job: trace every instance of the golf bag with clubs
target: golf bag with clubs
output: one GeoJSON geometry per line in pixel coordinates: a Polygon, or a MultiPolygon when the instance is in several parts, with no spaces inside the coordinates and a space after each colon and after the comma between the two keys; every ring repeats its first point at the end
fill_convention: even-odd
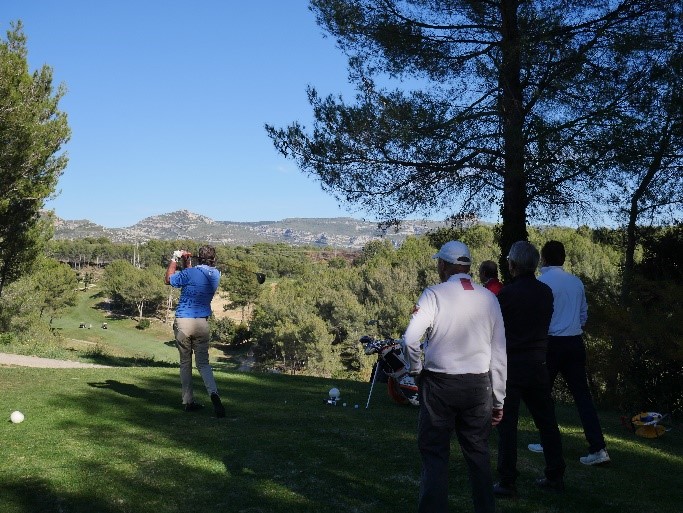
{"type": "MultiPolygon", "coordinates": [[[[403,350],[399,341],[391,338],[383,339],[376,339],[367,335],[361,338],[360,342],[363,346],[366,355],[377,354],[377,361],[372,372],[370,396],[376,380],[386,382],[389,396],[398,404],[408,404],[419,407],[419,397],[418,388],[413,377],[408,374],[408,364],[403,353],[403,350]]],[[[370,400],[369,395],[368,404],[370,400]]]]}

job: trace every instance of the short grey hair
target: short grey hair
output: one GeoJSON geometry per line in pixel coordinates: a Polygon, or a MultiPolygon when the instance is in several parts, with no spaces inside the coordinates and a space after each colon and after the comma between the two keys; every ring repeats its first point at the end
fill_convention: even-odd
{"type": "Polygon", "coordinates": [[[527,241],[518,241],[512,244],[507,259],[512,262],[519,273],[534,273],[538,265],[540,257],[539,252],[535,246],[527,241]]]}

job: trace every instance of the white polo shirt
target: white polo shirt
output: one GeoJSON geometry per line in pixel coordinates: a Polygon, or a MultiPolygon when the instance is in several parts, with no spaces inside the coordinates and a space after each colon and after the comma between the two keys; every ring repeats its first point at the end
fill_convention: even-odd
{"type": "Polygon", "coordinates": [[[546,284],[552,289],[554,300],[554,308],[549,330],[549,336],[577,336],[583,334],[583,327],[587,321],[588,310],[584,286],[578,277],[565,271],[562,266],[549,266],[541,268],[538,280],[546,284]]]}
{"type": "Polygon", "coordinates": [[[426,288],[419,299],[403,338],[403,342],[411,371],[420,371],[423,367],[431,371],[455,375],[460,374],[481,374],[491,371],[494,403],[494,408],[501,408],[505,394],[507,358],[504,322],[496,296],[479,284],[474,283],[468,274],[455,274],[445,282],[426,288]],[[428,336],[420,350],[420,342],[426,331],[428,336]],[[421,360],[421,353],[424,353],[424,365],[421,360]]]}

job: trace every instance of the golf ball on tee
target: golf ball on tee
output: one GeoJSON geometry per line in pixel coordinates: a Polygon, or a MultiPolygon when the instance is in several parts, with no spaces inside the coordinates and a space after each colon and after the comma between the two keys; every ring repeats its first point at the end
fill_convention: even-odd
{"type": "Polygon", "coordinates": [[[21,423],[24,419],[25,418],[23,414],[19,411],[15,411],[11,413],[10,418],[11,422],[16,424],[21,423]]]}

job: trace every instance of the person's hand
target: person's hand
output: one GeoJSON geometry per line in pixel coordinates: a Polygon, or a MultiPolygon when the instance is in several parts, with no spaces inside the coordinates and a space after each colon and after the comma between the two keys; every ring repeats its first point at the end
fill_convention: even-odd
{"type": "Polygon", "coordinates": [[[498,425],[501,421],[503,417],[503,409],[501,408],[502,409],[493,408],[492,413],[492,426],[494,426],[498,425]]]}

